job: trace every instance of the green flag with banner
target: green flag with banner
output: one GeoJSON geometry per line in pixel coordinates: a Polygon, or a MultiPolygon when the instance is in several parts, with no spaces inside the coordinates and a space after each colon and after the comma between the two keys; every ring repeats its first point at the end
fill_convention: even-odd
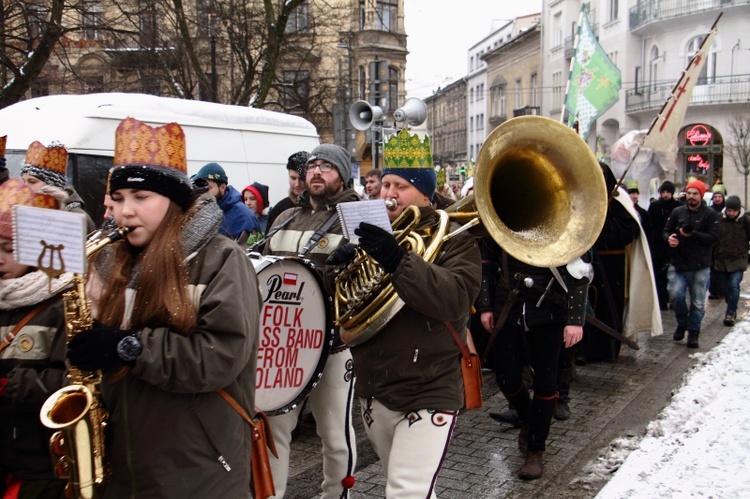
{"type": "Polygon", "coordinates": [[[571,64],[565,101],[565,108],[569,113],[569,123],[571,127],[577,119],[579,126],[579,134],[586,140],[591,124],[619,99],[619,91],[621,87],[621,72],[612,62],[598,42],[591,28],[586,13],[586,7],[582,6],[579,18],[575,46],[575,51],[571,64]]]}

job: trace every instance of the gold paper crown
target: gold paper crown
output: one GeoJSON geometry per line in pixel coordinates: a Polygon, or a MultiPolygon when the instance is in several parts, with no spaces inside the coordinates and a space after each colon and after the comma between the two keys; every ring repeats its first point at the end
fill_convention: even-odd
{"type": "Polygon", "coordinates": [[[43,145],[38,141],[35,141],[28,147],[25,159],[25,164],[47,170],[61,175],[65,178],[67,166],[67,158],[68,154],[66,148],[62,145],[52,145],[48,148],[43,145]]]}
{"type": "Polygon", "coordinates": [[[171,123],[158,127],[152,127],[129,116],[120,123],[116,131],[115,138],[114,166],[131,165],[138,165],[159,166],[173,168],[187,173],[185,135],[179,124],[171,123]]]}
{"type": "Polygon", "coordinates": [[[5,156],[6,147],[7,139],[7,135],[0,137],[0,158],[4,158],[5,156]]]}
{"type": "Polygon", "coordinates": [[[434,168],[429,137],[425,136],[424,141],[420,140],[418,135],[410,135],[406,129],[402,128],[397,134],[391,136],[384,146],[384,168],[434,168]]]}
{"type": "Polygon", "coordinates": [[[0,187],[0,237],[7,239],[13,239],[12,220],[13,205],[22,205],[52,209],[58,209],[58,202],[51,194],[35,193],[21,178],[14,178],[6,181],[0,187]]]}

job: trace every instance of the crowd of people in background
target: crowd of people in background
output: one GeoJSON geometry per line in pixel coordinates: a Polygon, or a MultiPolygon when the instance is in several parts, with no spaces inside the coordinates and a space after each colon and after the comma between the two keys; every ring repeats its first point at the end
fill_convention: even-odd
{"type": "MultiPolygon", "coordinates": [[[[90,287],[96,323],[66,345],[62,291],[70,288],[68,273],[50,278],[39,269],[16,263],[13,257],[12,206],[23,205],[83,213],[92,232],[103,224],[90,218],[77,191],[66,183],[67,152],[63,144],[30,144],[19,178],[10,178],[4,163],[4,137],[0,137],[0,482],[5,497],[64,497],[64,482],[54,477],[46,443],[49,432],[36,417],[45,398],[63,385],[66,362],[82,369],[104,371],[103,398],[111,416],[107,444],[113,472],[107,487],[110,496],[186,497],[190,496],[245,497],[250,483],[250,427],[214,391],[224,391],[251,414],[258,342],[259,293],[257,278],[243,250],[249,248],[267,255],[308,259],[326,279],[358,254],[338,221],[337,204],[360,200],[394,199],[396,207],[388,213],[392,220],[411,205],[421,212],[423,229],[438,224],[437,210],[473,193],[473,177],[458,186],[432,165],[428,141],[417,145],[427,151],[416,164],[397,156],[400,146],[385,147],[383,168],[366,171],[362,197],[355,191],[349,152],[338,146],[323,143],[311,151],[290,151],[286,164],[288,195],[272,205],[268,185],[255,181],[238,191],[220,163],[208,163],[189,178],[184,157],[152,154],[162,146],[137,142],[161,132],[128,117],[117,130],[114,163],[107,180],[105,225],[133,227],[124,240],[95,259],[90,287]],[[153,410],[169,416],[153,419],[153,410]]],[[[360,248],[391,276],[391,283],[405,307],[374,339],[351,348],[336,334],[320,382],[306,397],[322,441],[323,471],[322,498],[348,497],[354,482],[357,455],[352,418],[353,401],[358,400],[367,435],[384,466],[387,496],[416,493],[434,498],[434,485],[462,405],[457,347],[447,330],[456,328],[465,341],[467,325],[509,405],[508,413],[491,413],[492,419],[519,427],[518,447],[526,459],[517,476],[528,481],[541,477],[551,419],[568,420],[574,364],[616,361],[620,353],[629,282],[637,264],[627,251],[636,243],[648,254],[658,308],[675,313],[673,340],[698,349],[706,299],[724,299],[726,327],[737,322],[740,284],[748,263],[750,220],[739,196],[729,194],[721,182],[710,188],[700,180],[689,178],[683,189],[666,179],[644,209],[638,184],[627,180],[618,201],[608,204],[605,225],[592,249],[576,263],[555,270],[533,267],[506,254],[491,238],[476,239],[467,233],[447,243],[437,260],[428,263],[402,247],[390,233],[366,222],[356,229],[360,248]],[[592,312],[600,325],[587,321],[592,312]]],[[[304,405],[269,419],[279,456],[271,458],[276,496],[283,497],[288,487],[290,445],[304,405]]],[[[608,191],[616,190],[616,180],[606,164],[601,164],[608,191]]],[[[175,132],[170,151],[184,149],[184,135],[175,132]]],[[[406,130],[392,139],[407,142],[406,130]]]]}

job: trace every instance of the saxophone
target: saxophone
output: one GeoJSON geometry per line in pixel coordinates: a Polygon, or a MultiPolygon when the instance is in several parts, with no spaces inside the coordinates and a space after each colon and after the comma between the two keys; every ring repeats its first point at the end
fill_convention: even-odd
{"type": "MultiPolygon", "coordinates": [[[[67,374],[70,384],[57,391],[45,401],[40,412],[41,423],[46,427],[56,431],[50,439],[50,450],[54,472],[58,478],[67,479],[66,497],[88,499],[101,497],[107,474],[104,458],[104,428],[106,424],[107,414],[99,399],[99,386],[102,376],[101,371],[89,372],[70,366],[67,374]]],[[[78,332],[93,328],[93,320],[90,301],[86,299],[85,289],[86,279],[84,274],[74,274],[73,288],[63,294],[66,335],[68,343],[78,332]]],[[[87,260],[106,246],[123,238],[130,230],[127,226],[115,230],[105,236],[88,242],[86,246],[87,260]]]]}

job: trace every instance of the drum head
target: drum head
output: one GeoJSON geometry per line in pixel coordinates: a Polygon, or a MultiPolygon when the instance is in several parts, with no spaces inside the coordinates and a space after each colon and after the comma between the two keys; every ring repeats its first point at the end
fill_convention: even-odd
{"type": "Polygon", "coordinates": [[[263,302],[260,315],[259,344],[257,361],[255,402],[256,408],[270,415],[282,414],[292,409],[301,402],[319,381],[333,338],[331,300],[323,290],[320,274],[306,261],[290,258],[276,258],[270,257],[259,263],[254,263],[258,276],[263,302]]]}

